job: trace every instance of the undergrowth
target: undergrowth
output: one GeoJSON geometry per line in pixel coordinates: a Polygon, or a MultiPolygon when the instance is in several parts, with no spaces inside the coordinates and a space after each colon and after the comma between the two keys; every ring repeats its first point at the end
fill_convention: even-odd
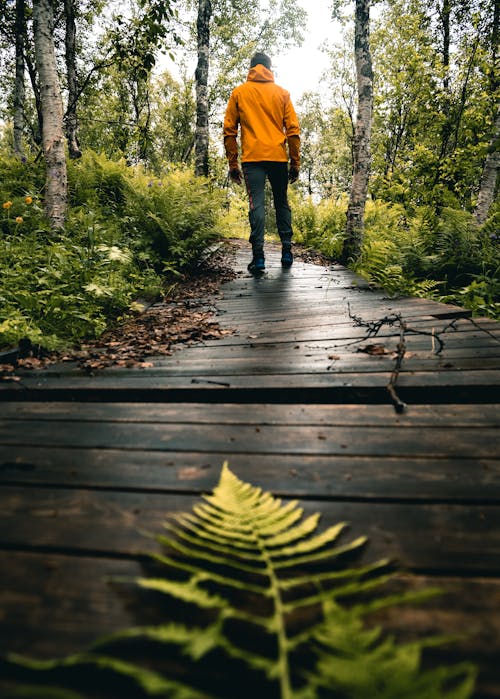
{"type": "Polygon", "coordinates": [[[204,258],[216,235],[217,212],[220,207],[219,195],[204,178],[196,178],[187,171],[173,170],[160,179],[151,177],[140,169],[128,167],[124,161],[114,161],[88,151],[81,160],[70,162],[68,174],[70,204],[65,230],[55,233],[50,231],[43,212],[43,171],[33,160],[23,163],[12,157],[0,156],[0,348],[13,346],[23,338],[50,350],[74,344],[83,338],[99,336],[109,324],[128,312],[136,297],[156,297],[168,281],[187,271],[204,258]]]}
{"type": "MultiPolygon", "coordinates": [[[[429,206],[418,207],[409,211],[401,205],[377,200],[368,202],[366,208],[364,241],[361,256],[353,267],[357,273],[381,286],[390,294],[433,298],[448,303],[454,303],[473,311],[473,315],[500,318],[500,233],[500,205],[493,209],[487,222],[481,227],[477,226],[471,214],[458,209],[444,208],[438,212],[429,206]]],[[[329,200],[315,204],[309,199],[302,200],[292,197],[293,207],[295,240],[316,249],[333,259],[338,258],[342,249],[347,202],[344,198],[336,202],[329,200]]]]}

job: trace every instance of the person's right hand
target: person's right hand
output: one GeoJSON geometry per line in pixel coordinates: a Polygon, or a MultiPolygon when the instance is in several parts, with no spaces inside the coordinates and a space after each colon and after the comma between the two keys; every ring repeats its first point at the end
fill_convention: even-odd
{"type": "Polygon", "coordinates": [[[291,184],[292,184],[298,180],[299,174],[299,170],[297,167],[291,166],[289,169],[288,175],[288,179],[291,184]]]}
{"type": "Polygon", "coordinates": [[[242,183],[242,175],[241,170],[238,167],[230,169],[229,174],[231,180],[235,183],[239,185],[243,184],[242,183]]]}

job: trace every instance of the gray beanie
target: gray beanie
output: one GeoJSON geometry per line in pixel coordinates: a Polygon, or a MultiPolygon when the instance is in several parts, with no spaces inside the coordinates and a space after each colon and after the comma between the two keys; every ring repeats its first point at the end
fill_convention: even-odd
{"type": "Polygon", "coordinates": [[[259,64],[264,65],[267,69],[271,70],[271,60],[269,56],[261,52],[257,52],[252,56],[250,64],[250,68],[252,68],[259,64]]]}

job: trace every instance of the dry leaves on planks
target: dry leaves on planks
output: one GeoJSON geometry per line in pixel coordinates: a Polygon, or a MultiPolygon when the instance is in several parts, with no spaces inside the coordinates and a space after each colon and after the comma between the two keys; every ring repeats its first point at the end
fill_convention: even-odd
{"type": "MultiPolygon", "coordinates": [[[[214,312],[206,300],[211,296],[216,295],[221,284],[233,278],[236,273],[228,266],[226,256],[222,252],[213,257],[194,274],[181,280],[165,298],[152,304],[139,314],[131,316],[109,329],[98,338],[66,351],[40,355],[34,348],[24,357],[17,360],[16,367],[23,369],[42,369],[57,362],[75,362],[83,371],[90,373],[109,367],[129,367],[146,368],[152,366],[151,357],[169,355],[183,346],[218,338],[233,333],[231,329],[222,329],[214,318],[214,312]]],[[[2,373],[12,377],[15,368],[10,364],[2,373]]]]}

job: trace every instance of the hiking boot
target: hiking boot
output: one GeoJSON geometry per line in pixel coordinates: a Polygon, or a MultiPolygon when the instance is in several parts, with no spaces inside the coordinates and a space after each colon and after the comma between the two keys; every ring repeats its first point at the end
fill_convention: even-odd
{"type": "Polygon", "coordinates": [[[253,257],[252,261],[249,264],[247,268],[250,273],[256,275],[260,275],[264,273],[265,269],[265,260],[263,255],[258,255],[253,257]]]}
{"type": "Polygon", "coordinates": [[[290,248],[283,248],[282,250],[281,263],[282,267],[287,268],[291,267],[293,263],[293,255],[290,248]]]}

